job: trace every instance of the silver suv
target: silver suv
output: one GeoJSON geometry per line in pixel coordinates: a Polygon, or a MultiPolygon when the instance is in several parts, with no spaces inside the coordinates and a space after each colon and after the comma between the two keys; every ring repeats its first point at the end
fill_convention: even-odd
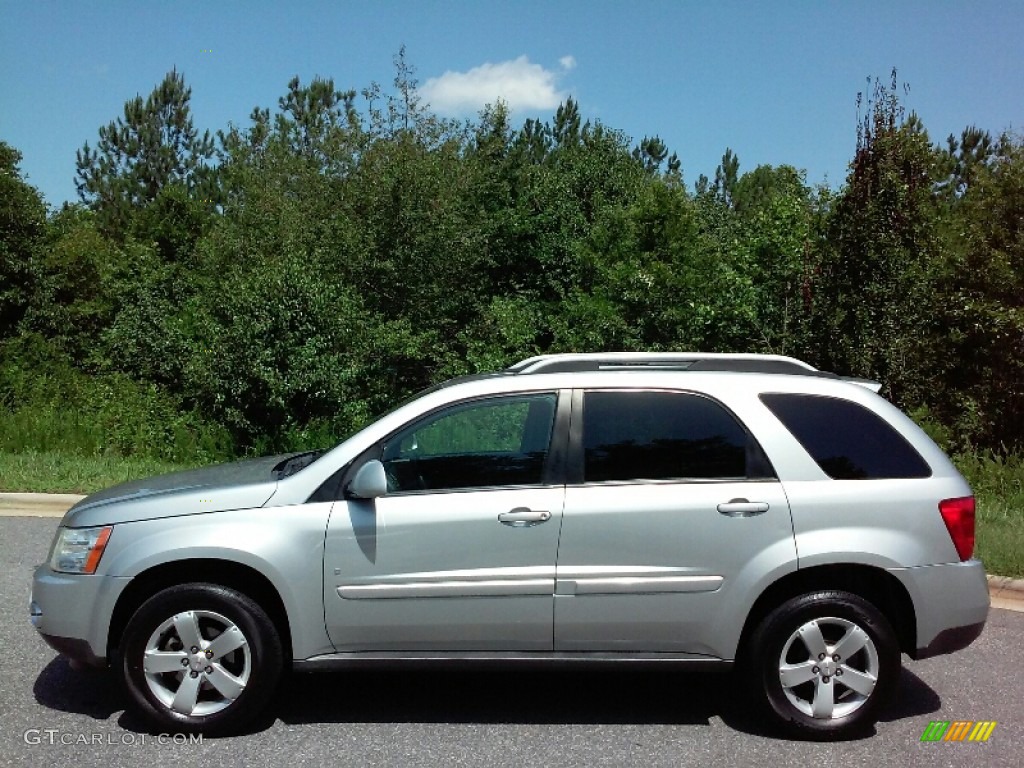
{"type": "Polygon", "coordinates": [[[907,417],[877,394],[874,382],[847,380],[781,356],[623,353],[532,357],[502,372],[456,379],[427,390],[327,452],[264,458],[132,482],[89,496],[66,513],[47,562],[35,572],[30,619],[49,645],[77,662],[113,667],[135,706],[162,728],[210,732],[238,729],[267,706],[284,671],[376,662],[470,661],[648,661],[700,665],[733,663],[752,700],[792,735],[840,739],[870,727],[897,686],[902,651],[915,660],[964,648],[981,633],[990,607],[983,566],[973,558],[974,502],[970,488],[940,449],[907,417]]]}

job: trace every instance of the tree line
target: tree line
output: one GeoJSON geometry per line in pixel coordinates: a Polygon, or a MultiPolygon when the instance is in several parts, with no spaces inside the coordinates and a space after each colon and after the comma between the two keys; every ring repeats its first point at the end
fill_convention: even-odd
{"type": "Polygon", "coordinates": [[[256,107],[246,123],[203,134],[193,126],[185,77],[172,70],[147,98],[136,97],[77,154],[76,182],[81,201],[51,212],[21,175],[17,150],[0,142],[0,406],[10,412],[52,407],[99,415],[107,433],[105,448],[187,459],[331,444],[415,389],[454,375],[496,369],[533,354],[564,351],[639,350],[751,351],[790,354],[837,373],[879,379],[888,398],[914,413],[948,447],[1017,450],[1024,439],[1024,140],[1010,133],[994,136],[973,126],[939,144],[902,104],[897,79],[872,82],[861,99],[850,170],[839,190],[810,186],[803,172],[783,164],[741,172],[738,154],[727,148],[715,176],[685,183],[681,158],[655,136],[636,141],[597,121],[585,121],[571,98],[546,123],[532,118],[515,127],[501,102],[468,121],[442,120],[420,100],[414,70],[399,52],[393,85],[342,92],[331,79],[292,80],[275,108],[256,107]]]}

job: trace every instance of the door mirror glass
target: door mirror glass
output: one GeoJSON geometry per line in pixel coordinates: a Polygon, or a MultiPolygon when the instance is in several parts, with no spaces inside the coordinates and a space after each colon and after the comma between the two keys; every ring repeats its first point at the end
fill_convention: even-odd
{"type": "Polygon", "coordinates": [[[383,496],[387,493],[387,480],[384,466],[379,460],[373,459],[365,463],[357,472],[347,488],[346,496],[363,499],[371,499],[383,496]]]}

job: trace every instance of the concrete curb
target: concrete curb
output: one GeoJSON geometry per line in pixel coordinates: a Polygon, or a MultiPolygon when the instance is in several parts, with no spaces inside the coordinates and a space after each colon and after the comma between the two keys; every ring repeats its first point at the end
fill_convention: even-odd
{"type": "MultiPolygon", "coordinates": [[[[0,493],[0,517],[20,516],[61,518],[71,506],[86,497],[81,495],[68,494],[10,493],[0,493]]],[[[1024,580],[994,575],[987,575],[990,595],[993,607],[1024,612],[1024,580]]]]}
{"type": "Polygon", "coordinates": [[[1001,576],[987,575],[990,595],[992,606],[1009,610],[1024,612],[1024,579],[1013,579],[1001,576]]]}
{"type": "Polygon", "coordinates": [[[70,494],[12,493],[0,493],[0,516],[62,517],[69,508],[86,496],[70,494]]]}
{"type": "Polygon", "coordinates": [[[1024,596],[1024,579],[1012,579],[1007,577],[992,575],[987,575],[990,590],[997,594],[1003,592],[1015,593],[1024,596]]]}

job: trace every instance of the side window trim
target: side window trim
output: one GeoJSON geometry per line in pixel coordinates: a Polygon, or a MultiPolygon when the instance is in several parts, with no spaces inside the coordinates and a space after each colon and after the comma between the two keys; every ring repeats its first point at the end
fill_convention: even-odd
{"type": "Polygon", "coordinates": [[[582,485],[584,481],[583,413],[584,389],[577,388],[572,390],[571,401],[571,412],[568,437],[569,447],[569,453],[567,461],[566,485],[582,485]]]}
{"type": "Polygon", "coordinates": [[[566,482],[566,476],[570,451],[570,434],[572,395],[572,390],[564,389],[556,391],[556,408],[551,438],[542,475],[542,486],[564,486],[566,482]]]}

